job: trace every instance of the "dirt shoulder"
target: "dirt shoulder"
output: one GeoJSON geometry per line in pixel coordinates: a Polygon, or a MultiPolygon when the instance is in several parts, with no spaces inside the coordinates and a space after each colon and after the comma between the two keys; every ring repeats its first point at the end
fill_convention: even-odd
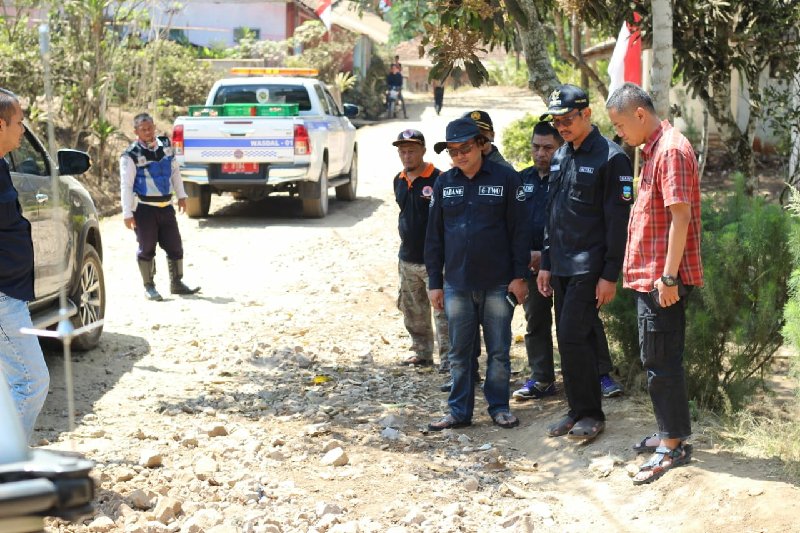
{"type": "MultiPolygon", "coordinates": [[[[584,446],[545,437],[545,427],[567,409],[563,395],[541,402],[511,405],[523,423],[510,432],[491,425],[479,393],[473,427],[427,436],[419,430],[446,409],[446,395],[437,390],[444,377],[431,370],[406,370],[396,366],[409,345],[396,304],[397,210],[389,183],[398,166],[390,141],[405,127],[419,127],[431,144],[442,139],[446,122],[483,103],[448,94],[441,118],[421,104],[412,104],[411,119],[360,129],[360,199],[352,203],[331,201],[331,214],[323,220],[302,220],[298,201],[280,197],[249,204],[214,197],[211,217],[199,220],[180,219],[186,253],[186,281],[203,286],[202,294],[155,303],[144,301],[135,260],[135,238],[118,215],[102,220],[108,304],[106,327],[100,348],[80,356],[75,364],[79,425],[74,433],[66,432],[63,368],[59,354],[48,354],[53,384],[37,433],[55,448],[79,450],[97,462],[98,497],[96,515],[75,526],[49,520],[49,531],[309,532],[580,531],[595,527],[608,531],[793,531],[799,511],[797,486],[784,477],[781,463],[725,452],[696,425],[694,461],[647,487],[633,487],[627,469],[638,462],[629,445],[655,429],[647,398],[639,393],[606,402],[608,429],[596,442],[584,446]]],[[[499,130],[524,109],[538,110],[539,100],[521,96],[487,105],[499,130]]],[[[512,346],[512,368],[524,369],[524,344],[512,346]]],[[[159,251],[157,283],[167,291],[166,259],[159,251]]],[[[525,332],[519,310],[513,326],[516,336],[525,332]]],[[[437,156],[429,158],[444,169],[448,163],[437,156]]]]}

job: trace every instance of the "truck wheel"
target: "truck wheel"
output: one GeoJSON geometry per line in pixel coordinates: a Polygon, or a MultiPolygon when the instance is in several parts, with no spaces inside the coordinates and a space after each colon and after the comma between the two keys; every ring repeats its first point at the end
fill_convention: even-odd
{"type": "Polygon", "coordinates": [[[303,207],[303,216],[307,218],[321,218],[325,217],[328,211],[328,188],[327,163],[323,161],[318,182],[313,183],[307,182],[303,184],[301,195],[303,207]]]}
{"type": "MultiPolygon", "coordinates": [[[[92,244],[86,243],[76,287],[72,288],[70,299],[77,307],[77,314],[71,318],[73,326],[77,329],[103,318],[106,304],[103,267],[101,259],[92,244]]],[[[84,351],[96,348],[104,327],[100,326],[73,339],[71,347],[78,351],[84,351]]]]}
{"type": "Polygon", "coordinates": [[[357,152],[354,150],[350,170],[348,175],[349,179],[348,183],[336,187],[335,190],[337,200],[352,201],[356,199],[356,195],[358,180],[358,163],[357,152]]]}
{"type": "Polygon", "coordinates": [[[185,185],[185,189],[188,196],[186,200],[186,214],[191,218],[204,217],[208,215],[210,209],[211,195],[210,187],[207,185],[199,185],[195,183],[187,183],[185,185]]]}

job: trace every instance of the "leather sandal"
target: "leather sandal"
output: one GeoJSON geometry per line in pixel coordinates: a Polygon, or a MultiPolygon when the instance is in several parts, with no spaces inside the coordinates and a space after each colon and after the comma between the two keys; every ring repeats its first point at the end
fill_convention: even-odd
{"type": "Polygon", "coordinates": [[[519,425],[519,419],[515,416],[509,412],[505,411],[495,414],[492,418],[494,424],[502,428],[506,429],[510,429],[515,427],[519,425]]]}
{"type": "Polygon", "coordinates": [[[459,421],[449,414],[439,420],[428,424],[428,430],[432,432],[438,432],[447,429],[453,429],[471,426],[471,421],[459,421]]]}
{"type": "Polygon", "coordinates": [[[572,429],[575,424],[575,420],[568,415],[566,415],[556,423],[549,426],[547,430],[547,435],[551,437],[559,437],[565,435],[572,429]]]}
{"type": "Polygon", "coordinates": [[[424,359],[417,355],[413,355],[404,360],[399,363],[400,366],[421,366],[419,367],[432,366],[433,364],[433,359],[424,359]]]}
{"type": "MultiPolygon", "coordinates": [[[[654,453],[660,444],[660,440],[658,433],[654,433],[643,438],[637,443],[632,446],[632,450],[638,454],[645,453],[654,453]],[[657,445],[648,445],[647,441],[652,439],[657,439],[659,442],[657,445]]],[[[693,448],[693,445],[689,443],[682,443],[683,448],[690,454],[693,448]]]]}
{"type": "Polygon", "coordinates": [[[669,469],[687,464],[691,461],[691,452],[682,445],[680,445],[674,449],[670,449],[662,446],[657,447],[653,456],[641,466],[639,471],[633,479],[633,484],[636,485],[648,484],[662,477],[669,469]],[[642,474],[650,474],[645,476],[642,474]]]}
{"type": "Polygon", "coordinates": [[[584,442],[589,442],[595,439],[605,428],[605,422],[589,417],[584,417],[579,420],[567,434],[568,438],[584,442]]]}

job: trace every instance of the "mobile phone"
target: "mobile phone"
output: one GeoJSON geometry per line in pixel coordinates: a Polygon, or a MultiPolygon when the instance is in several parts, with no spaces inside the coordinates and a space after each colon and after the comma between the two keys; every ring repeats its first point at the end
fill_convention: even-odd
{"type": "MultiPolygon", "coordinates": [[[[653,288],[649,293],[654,304],[656,308],[662,308],[660,301],[659,292],[657,288],[653,288]]],[[[688,288],[678,279],[678,292],[679,298],[683,298],[687,296],[690,292],[688,288]]]]}
{"type": "Polygon", "coordinates": [[[507,293],[506,296],[506,300],[512,308],[516,307],[518,305],[518,301],[516,297],[513,293],[507,293]]]}

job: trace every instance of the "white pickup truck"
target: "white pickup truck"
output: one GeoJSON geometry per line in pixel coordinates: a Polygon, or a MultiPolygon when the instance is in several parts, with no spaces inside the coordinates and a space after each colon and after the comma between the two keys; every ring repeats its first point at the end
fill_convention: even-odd
{"type": "Polygon", "coordinates": [[[214,84],[204,106],[190,106],[190,115],[177,118],[173,128],[172,141],[177,159],[181,166],[187,194],[187,214],[192,217],[208,216],[211,193],[231,192],[235,198],[257,200],[277,191],[301,197],[304,217],[323,218],[328,212],[328,188],[335,187],[337,199],[349,201],[356,199],[357,179],[357,146],[355,140],[356,131],[348,117],[356,116],[358,108],[345,104],[343,110],[322,81],[301,77],[266,76],[222,79],[214,84]],[[282,116],[264,116],[270,111],[281,111],[282,116]]]}

